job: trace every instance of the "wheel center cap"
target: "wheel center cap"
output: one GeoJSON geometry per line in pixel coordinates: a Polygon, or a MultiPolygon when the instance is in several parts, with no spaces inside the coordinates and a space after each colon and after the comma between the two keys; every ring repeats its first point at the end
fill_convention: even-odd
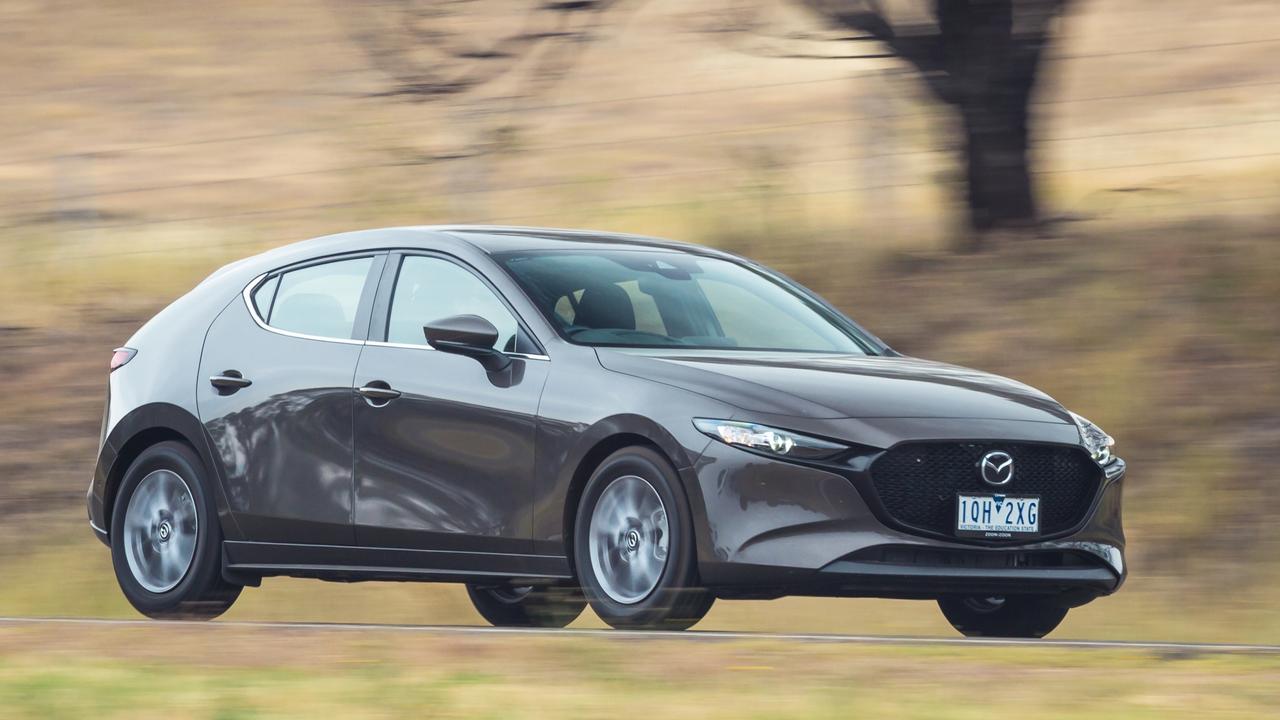
{"type": "Polygon", "coordinates": [[[640,535],[637,531],[633,529],[626,536],[627,549],[634,550],[640,545],[640,535]]]}
{"type": "Polygon", "coordinates": [[[170,523],[167,521],[163,521],[160,525],[157,531],[159,540],[162,542],[166,542],[172,537],[172,529],[170,523]]]}

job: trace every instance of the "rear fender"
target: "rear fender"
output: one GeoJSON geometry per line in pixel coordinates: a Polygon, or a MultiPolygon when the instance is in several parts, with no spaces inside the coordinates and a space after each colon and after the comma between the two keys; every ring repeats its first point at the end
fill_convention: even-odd
{"type": "Polygon", "coordinates": [[[230,540],[244,539],[231,514],[222,471],[211,451],[211,442],[200,420],[182,407],[167,403],[151,403],[134,409],[117,422],[107,436],[99,453],[88,498],[90,522],[104,541],[111,525],[111,514],[116,491],[130,464],[147,447],[166,440],[183,440],[196,451],[214,485],[214,495],[224,536],[230,540]]]}

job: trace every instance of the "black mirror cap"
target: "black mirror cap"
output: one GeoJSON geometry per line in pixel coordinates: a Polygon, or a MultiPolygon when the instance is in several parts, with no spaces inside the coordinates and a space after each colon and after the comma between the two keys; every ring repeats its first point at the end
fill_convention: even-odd
{"type": "Polygon", "coordinates": [[[498,337],[498,330],[493,324],[480,316],[467,314],[448,317],[434,321],[423,327],[427,342],[433,346],[437,342],[445,342],[487,348],[492,348],[498,337]]]}
{"type": "Polygon", "coordinates": [[[477,360],[488,370],[492,372],[504,369],[510,364],[510,359],[504,354],[492,348],[498,339],[498,329],[491,323],[482,317],[468,314],[449,317],[434,321],[424,327],[424,334],[429,346],[439,351],[469,356],[477,360]]]}

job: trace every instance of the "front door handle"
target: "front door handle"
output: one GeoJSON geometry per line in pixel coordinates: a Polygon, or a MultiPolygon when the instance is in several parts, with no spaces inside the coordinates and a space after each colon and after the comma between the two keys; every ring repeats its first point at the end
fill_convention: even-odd
{"type": "Polygon", "coordinates": [[[220,374],[210,377],[209,381],[212,386],[217,389],[220,394],[227,395],[231,394],[241,389],[252,385],[252,381],[244,377],[239,371],[233,370],[227,370],[220,374]]]}
{"type": "Polygon", "coordinates": [[[362,396],[372,404],[382,405],[400,397],[402,393],[389,387],[387,383],[380,381],[375,381],[356,389],[356,393],[362,396]]]}

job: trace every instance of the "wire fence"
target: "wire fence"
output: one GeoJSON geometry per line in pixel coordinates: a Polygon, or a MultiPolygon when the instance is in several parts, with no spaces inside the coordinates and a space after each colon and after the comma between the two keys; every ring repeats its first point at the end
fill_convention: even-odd
{"type": "MultiPolygon", "coordinates": [[[[332,167],[249,176],[191,181],[72,193],[4,202],[0,203],[0,210],[46,203],[74,201],[129,194],[149,193],[286,179],[315,175],[343,175],[365,170],[404,166],[404,162],[382,162],[349,164],[332,167]]],[[[833,124],[850,124],[864,118],[841,118],[745,128],[685,133],[534,148],[530,152],[548,152],[620,145],[655,144],[671,141],[743,134],[747,135],[833,124]]],[[[1048,137],[1038,141],[1044,143],[1073,142],[1255,126],[1280,123],[1280,116],[1237,121],[1048,137]]],[[[1123,165],[1046,170],[1045,173],[1065,173],[1203,162],[1207,161],[1244,159],[1250,156],[1230,155],[1123,165]]],[[[792,164],[798,167],[848,162],[873,157],[938,154],[947,150],[935,148],[857,155],[847,155],[792,164]]],[[[740,171],[740,167],[683,170],[625,176],[617,180],[621,182],[740,171]]],[[[595,182],[579,179],[493,187],[482,191],[494,193],[548,188],[595,182]]],[[[449,194],[472,194],[478,190],[460,190],[449,194]]],[[[0,225],[0,229],[12,228],[22,223],[0,225]]],[[[900,118],[904,115],[885,115],[879,119],[900,118]]],[[[1276,153],[1258,153],[1257,157],[1271,156],[1276,153]]]]}
{"type": "MultiPolygon", "coordinates": [[[[314,212],[357,207],[367,207],[369,203],[361,201],[315,204],[260,211],[181,218],[140,223],[126,223],[104,226],[112,228],[131,227],[145,225],[245,218],[266,215],[283,215],[291,213],[314,212]]],[[[1189,199],[1172,192],[1174,198],[1166,202],[1142,202],[1127,204],[1130,211],[1159,211],[1174,208],[1199,208],[1221,206],[1239,203],[1280,202],[1280,192],[1221,198],[1189,199]]],[[[211,246],[205,239],[199,242],[167,244],[163,246],[96,253],[80,253],[69,259],[79,262],[208,250],[211,246]]],[[[486,218],[476,222],[482,225],[514,223],[528,224],[545,218],[556,217],[559,213],[550,212],[486,218]]],[[[619,214],[639,210],[649,210],[677,206],[676,202],[642,205],[617,205],[596,209],[601,214],[619,214]]],[[[264,245],[261,239],[218,243],[214,249],[220,252],[264,245]]],[[[6,266],[14,269],[44,266],[54,262],[64,262],[69,258],[42,258],[12,263],[6,266]]],[[[788,193],[788,197],[843,194],[868,189],[864,187],[788,193]]],[[[907,222],[906,227],[920,226],[919,222],[907,222]]]]}
{"type": "MultiPolygon", "coordinates": [[[[405,130],[427,126],[434,121],[397,119],[360,122],[313,128],[297,128],[268,132],[197,138],[174,142],[135,145],[79,152],[78,155],[117,158],[123,155],[194,147],[206,145],[266,140],[300,136],[385,128],[405,130]]],[[[848,124],[864,119],[866,115],[852,115],[838,118],[800,121],[791,123],[606,140],[531,146],[528,150],[542,152],[561,152],[642,142],[655,142],[800,129],[832,124],[848,124]]],[[[553,104],[519,107],[520,113],[591,105],[638,102],[713,94],[758,91],[821,84],[849,83],[848,75],[821,79],[737,86],[553,104]]],[[[1069,98],[1052,98],[1033,100],[1032,106],[1054,106],[1118,100],[1136,100],[1163,96],[1197,94],[1236,89],[1256,89],[1280,86],[1280,79],[1238,83],[1221,83],[1189,88],[1180,88],[1069,98]]],[[[54,162],[68,153],[52,153],[0,160],[0,167],[54,162]]],[[[898,113],[880,116],[891,119],[944,117],[950,114],[945,110],[898,113]]]]}

